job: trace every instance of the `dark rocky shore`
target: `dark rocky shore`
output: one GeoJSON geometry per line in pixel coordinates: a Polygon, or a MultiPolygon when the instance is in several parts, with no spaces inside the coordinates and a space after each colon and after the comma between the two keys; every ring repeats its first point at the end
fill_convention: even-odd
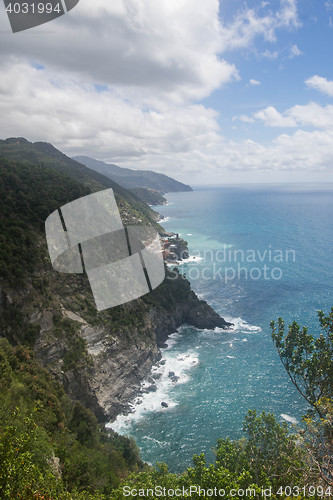
{"type": "MultiPolygon", "coordinates": [[[[183,324],[188,324],[200,329],[213,329],[217,327],[225,329],[232,325],[218,315],[205,301],[199,299],[191,289],[189,282],[179,275],[178,279],[166,280],[157,290],[142,298],[122,306],[121,313],[124,318],[129,315],[134,318],[134,325],[114,327],[114,318],[107,322],[107,314],[99,314],[95,320],[91,321],[84,310],[79,313],[74,299],[69,290],[68,296],[59,298],[59,302],[44,310],[35,311],[30,315],[29,322],[40,326],[40,333],[35,344],[35,351],[38,358],[63,384],[68,394],[74,399],[79,400],[93,411],[100,421],[112,420],[120,413],[127,410],[129,402],[137,395],[142,381],[149,375],[152,367],[161,358],[160,349],[170,334],[174,332],[183,324]],[[56,337],[57,323],[55,319],[60,304],[62,321],[76,329],[76,335],[84,340],[86,346],[87,362],[81,362],[71,369],[64,370],[63,361],[68,351],[67,337],[56,337]]],[[[116,314],[112,309],[108,314],[116,314]]]]}
{"type": "MultiPolygon", "coordinates": [[[[161,357],[160,350],[170,334],[176,331],[182,324],[188,324],[200,329],[227,328],[231,325],[222,318],[204,301],[199,299],[191,289],[190,283],[175,268],[172,272],[166,269],[166,279],[157,289],[143,297],[122,306],[97,313],[87,279],[83,276],[67,276],[51,271],[35,273],[34,283],[28,283],[24,287],[14,289],[3,284],[0,291],[0,307],[3,315],[14,314],[10,311],[19,311],[20,331],[34,331],[34,350],[38,359],[63,385],[66,391],[73,400],[78,400],[94,412],[100,422],[112,420],[120,413],[128,410],[129,404],[139,392],[141,383],[148,376],[153,366],[161,357]],[[35,285],[36,280],[47,280],[48,283],[42,294],[35,285]]],[[[8,324],[2,334],[16,343],[20,341],[16,336],[16,329],[8,324]]]]}

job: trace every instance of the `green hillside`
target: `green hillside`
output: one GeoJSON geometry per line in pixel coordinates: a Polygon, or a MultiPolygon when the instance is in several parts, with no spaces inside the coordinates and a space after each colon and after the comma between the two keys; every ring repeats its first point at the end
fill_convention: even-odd
{"type": "Polygon", "coordinates": [[[90,192],[97,191],[108,188],[112,188],[115,194],[119,209],[121,213],[124,224],[128,224],[143,223],[154,226],[157,230],[161,228],[158,224],[159,215],[155,212],[133,193],[130,192],[126,189],[110,179],[68,157],[49,143],[39,142],[32,143],[23,138],[12,138],[4,140],[0,140],[0,156],[9,160],[30,165],[39,165],[56,171],[71,177],[90,190],[90,192]]]}
{"type": "Polygon", "coordinates": [[[167,200],[158,192],[156,190],[145,188],[139,187],[135,187],[137,188],[130,188],[129,191],[134,194],[140,199],[149,205],[153,206],[166,204],[167,200]]]}
{"type": "MultiPolygon", "coordinates": [[[[181,279],[166,280],[154,292],[131,303],[97,313],[87,279],[84,275],[64,275],[53,271],[48,257],[44,232],[44,221],[49,214],[65,203],[105,187],[89,176],[87,171],[70,162],[51,145],[36,146],[23,140],[1,143],[2,156],[7,153],[12,159],[0,158],[0,454],[0,500],[115,500],[125,497],[136,498],[140,491],[162,487],[167,492],[164,498],[174,498],[173,489],[198,488],[191,497],[200,499],[199,488],[212,492],[216,488],[226,492],[206,495],[212,498],[262,498],[262,488],[273,492],[266,497],[275,499],[298,498],[329,498],[328,490],[332,484],[333,415],[332,400],[332,367],[333,311],[326,317],[322,313],[319,317],[324,334],[317,340],[295,323],[286,332],[281,319],[277,327],[272,324],[273,338],[282,361],[291,375],[297,374],[297,383],[303,382],[320,398],[313,402],[313,413],[308,415],[300,432],[292,434],[286,424],[279,424],[272,414],[250,410],[244,420],[244,438],[238,441],[222,439],[217,443],[215,463],[207,464],[203,455],[194,456],[193,465],[181,474],[171,474],[164,463],[155,468],[142,463],[134,441],[106,429],[102,423],[105,419],[88,390],[93,376],[93,359],[80,332],[81,323],[63,314],[68,311],[84,320],[86,325],[95,333],[105,328],[103,342],[109,341],[115,357],[117,346],[129,346],[141,353],[140,346],[149,347],[157,341],[151,334],[153,317],[159,313],[160,322],[172,321],[184,305],[189,304],[194,317],[205,304],[194,297],[188,281],[181,279]],[[68,390],[71,381],[78,390],[75,394],[68,390]],[[289,495],[290,484],[294,489],[295,494],[289,495]],[[61,168],[68,168],[70,175],[63,172],[61,168]]],[[[133,217],[144,217],[133,195],[122,188],[126,199],[117,193],[124,206],[133,208],[133,217]]],[[[124,356],[123,366],[130,364],[124,356]]],[[[158,491],[151,498],[160,498],[158,491]]]]}
{"type": "Polygon", "coordinates": [[[151,189],[158,191],[162,194],[169,192],[175,192],[192,191],[192,188],[188,185],[182,183],[166,175],[146,170],[136,170],[120,167],[116,165],[107,163],[84,156],[77,156],[74,159],[82,163],[88,167],[100,173],[113,180],[124,187],[129,188],[141,187],[151,189]]]}
{"type": "MultiPolygon", "coordinates": [[[[47,254],[44,233],[44,221],[49,214],[63,204],[91,192],[89,187],[67,176],[48,167],[10,161],[0,158],[0,337],[0,483],[0,498],[10,500],[14,498],[35,499],[90,499],[93,492],[100,492],[92,498],[100,498],[99,493],[109,494],[129,472],[143,468],[135,445],[128,439],[106,432],[103,426],[98,425],[95,415],[78,401],[73,401],[66,395],[63,387],[35,357],[34,346],[40,335],[40,326],[31,323],[29,316],[36,307],[43,309],[50,300],[49,288],[52,271],[47,254]]],[[[74,360],[82,356],[81,364],[90,362],[71,325],[58,319],[58,344],[62,336],[66,335],[67,352],[64,359],[63,369],[73,366],[74,360]]]]}

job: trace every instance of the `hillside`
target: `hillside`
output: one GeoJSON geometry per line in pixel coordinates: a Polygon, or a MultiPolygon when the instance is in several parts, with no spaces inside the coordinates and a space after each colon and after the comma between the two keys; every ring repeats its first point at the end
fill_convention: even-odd
{"type": "Polygon", "coordinates": [[[137,188],[130,188],[129,191],[133,193],[139,198],[150,206],[163,205],[167,203],[167,201],[158,191],[151,189],[139,187],[135,187],[137,188]]]}
{"type": "Polygon", "coordinates": [[[155,212],[133,193],[130,192],[126,189],[110,179],[68,157],[51,144],[43,142],[38,142],[32,143],[23,138],[10,138],[5,140],[0,140],[0,157],[30,165],[39,165],[67,175],[74,179],[91,191],[97,191],[108,188],[112,188],[115,194],[116,198],[122,217],[123,223],[128,224],[144,223],[152,226],[159,230],[160,226],[158,225],[159,215],[155,212]]]}
{"type": "Polygon", "coordinates": [[[163,174],[158,173],[146,170],[136,170],[120,167],[116,165],[107,163],[84,156],[78,156],[73,159],[79,162],[113,180],[119,184],[127,188],[132,188],[141,187],[155,190],[163,194],[170,192],[192,191],[191,187],[163,174]]]}
{"type": "MultiPolygon", "coordinates": [[[[47,216],[62,205],[101,187],[83,169],[80,181],[76,163],[71,164],[49,145],[41,147],[59,158],[39,151],[38,147],[25,142],[11,143],[1,141],[2,156],[7,149],[9,157],[19,156],[22,162],[0,158],[0,337],[0,356],[1,416],[0,451],[5,459],[0,468],[0,496],[5,499],[16,498],[41,498],[44,491],[49,493],[45,498],[77,498],[88,499],[93,491],[96,499],[103,493],[108,495],[131,470],[137,470],[143,466],[134,444],[126,438],[108,434],[96,423],[109,420],[128,407],[128,402],[139,392],[140,384],[160,357],[159,347],[169,335],[185,322],[201,328],[228,327],[227,323],[204,302],[198,299],[184,278],[167,279],[153,292],[135,301],[97,313],[87,276],[57,273],[52,269],[45,242],[44,223],[47,216]],[[61,495],[65,486],[72,496],[61,495]],[[61,168],[68,168],[71,175],[60,172],[61,168]],[[40,496],[33,496],[37,483],[40,496]]],[[[134,202],[135,198],[126,198],[131,201],[133,210],[141,218],[143,202],[134,202]]]]}
{"type": "MultiPolygon", "coordinates": [[[[11,324],[6,335],[11,341],[18,342],[24,341],[36,348],[35,341],[38,345],[38,352],[44,364],[52,366],[52,370],[60,377],[71,394],[81,399],[100,416],[113,416],[128,399],[129,385],[126,376],[135,384],[147,373],[158,356],[157,343],[186,321],[200,327],[222,326],[226,323],[205,303],[197,299],[186,280],[167,280],[152,293],[140,299],[102,313],[97,313],[86,275],[64,275],[53,271],[48,257],[44,232],[44,222],[48,215],[67,202],[88,194],[102,185],[96,183],[95,173],[106,187],[113,187],[118,197],[117,201],[124,223],[145,223],[157,226],[155,214],[147,205],[125,189],[69,159],[51,145],[43,143],[32,144],[23,139],[11,139],[0,143],[0,165],[2,183],[0,187],[0,218],[1,240],[0,255],[1,303],[6,315],[8,308],[17,311],[17,321],[18,331],[14,334],[11,324]],[[95,382],[85,373],[80,385],[77,378],[62,375],[64,366],[72,368],[82,364],[85,371],[89,343],[93,352],[97,338],[102,339],[112,373],[116,374],[114,357],[118,356],[117,350],[127,350],[127,360],[133,359],[133,366],[140,359],[140,368],[133,379],[130,365],[126,368],[127,375],[122,374],[122,385],[114,403],[105,405],[103,385],[99,385],[99,395],[93,387],[95,382]],[[49,335],[27,339],[24,324],[37,324],[35,332],[47,331],[49,335]],[[75,317],[69,328],[71,334],[64,337],[64,345],[59,342],[59,331],[63,326],[63,318],[70,319],[75,317]],[[119,335],[119,331],[126,332],[114,348],[114,335],[119,335]],[[11,158],[19,157],[23,162],[1,159],[5,153],[11,158]],[[139,341],[132,342],[137,336],[144,337],[139,341]],[[54,343],[57,343],[57,356],[54,351],[54,343]],[[54,352],[49,360],[49,349],[54,352]],[[60,171],[66,169],[71,176],[60,171]],[[111,352],[106,339],[110,339],[111,352]],[[99,334],[94,331],[95,324],[99,334]],[[92,172],[94,179],[88,176],[92,172]],[[38,164],[33,164],[38,157],[38,164]]],[[[109,399],[113,392],[110,386],[112,378],[106,370],[105,384],[109,399]]],[[[95,362],[101,362],[102,357],[100,352],[95,362]]]]}
{"type": "MultiPolygon", "coordinates": [[[[293,484],[307,484],[309,445],[305,441],[304,452],[298,436],[289,436],[287,424],[280,425],[271,414],[248,412],[244,422],[245,439],[239,441],[221,440],[217,443],[215,464],[206,466],[203,454],[194,458],[194,465],[179,475],[168,473],[165,464],[153,469],[142,463],[135,442],[105,429],[103,423],[128,408],[128,402],[139,393],[140,384],[160,358],[159,347],[184,321],[201,329],[228,326],[204,301],[198,299],[191,289],[188,281],[180,276],[167,279],[152,293],[122,306],[100,312],[96,310],[87,278],[83,275],[66,275],[54,272],[47,253],[43,222],[48,214],[63,204],[91,192],[88,177],[79,181],[49,166],[35,165],[30,161],[18,162],[0,158],[0,377],[0,498],[6,500],[13,498],[59,500],[115,500],[124,496],[124,487],[149,489],[158,484],[166,488],[189,488],[192,484],[206,488],[237,489],[242,492],[250,485],[255,490],[248,498],[256,498],[264,488],[293,484]]],[[[332,318],[323,318],[323,322],[332,329],[332,318]]],[[[318,485],[318,475],[313,474],[310,481],[318,485]]],[[[280,494],[271,497],[287,498],[280,494]]],[[[232,498],[244,498],[242,494],[232,498]]]]}

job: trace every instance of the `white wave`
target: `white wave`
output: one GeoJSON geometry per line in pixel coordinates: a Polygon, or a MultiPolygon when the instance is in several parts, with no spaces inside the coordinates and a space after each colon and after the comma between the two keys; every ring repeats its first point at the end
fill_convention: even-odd
{"type": "Polygon", "coordinates": [[[193,368],[199,364],[199,358],[197,352],[191,351],[180,354],[171,349],[178,341],[181,335],[182,327],[178,331],[171,335],[166,342],[167,346],[161,350],[162,356],[161,360],[153,367],[149,376],[141,385],[142,393],[136,397],[130,406],[131,411],[128,415],[120,414],[114,422],[108,424],[108,427],[121,434],[126,434],[130,433],[131,425],[137,422],[145,415],[152,412],[168,411],[178,405],[177,401],[173,392],[173,388],[178,385],[188,382],[190,378],[190,373],[193,368]],[[168,406],[162,406],[162,402],[168,406]],[[151,390],[154,385],[154,391],[151,390]]]}
{"type": "Polygon", "coordinates": [[[172,334],[171,333],[165,342],[165,345],[168,347],[163,348],[163,350],[162,352],[173,347],[178,341],[180,339],[184,326],[183,328],[182,326],[178,328],[177,331],[172,334]]]}
{"type": "Polygon", "coordinates": [[[298,422],[298,420],[294,417],[290,416],[287,414],[281,414],[280,416],[286,421],[293,424],[297,424],[298,422]]]}
{"type": "Polygon", "coordinates": [[[188,236],[192,236],[194,234],[190,233],[185,234],[188,236]]]}
{"type": "Polygon", "coordinates": [[[235,359],[235,357],[230,355],[227,355],[227,358],[231,359],[235,359]]]}
{"type": "Polygon", "coordinates": [[[230,327],[230,329],[238,332],[247,333],[260,332],[262,331],[261,327],[248,324],[247,322],[240,317],[236,318],[229,318],[225,317],[226,321],[233,323],[234,326],[230,327]]]}
{"type": "Polygon", "coordinates": [[[160,446],[165,446],[169,444],[167,443],[165,443],[158,440],[149,436],[144,436],[143,439],[147,440],[159,445],[160,446]]]}
{"type": "Polygon", "coordinates": [[[197,256],[190,256],[186,259],[182,259],[181,261],[177,261],[181,264],[190,263],[197,263],[201,261],[203,261],[203,257],[197,256]]]}

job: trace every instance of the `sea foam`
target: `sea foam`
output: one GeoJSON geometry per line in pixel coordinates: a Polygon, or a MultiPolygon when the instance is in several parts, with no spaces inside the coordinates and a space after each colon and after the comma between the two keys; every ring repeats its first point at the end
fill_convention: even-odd
{"type": "Polygon", "coordinates": [[[281,414],[280,416],[286,421],[293,424],[297,424],[298,422],[298,420],[294,417],[291,416],[287,414],[281,414]]]}
{"type": "Polygon", "coordinates": [[[171,350],[178,342],[182,334],[182,326],[175,334],[170,335],[166,343],[166,347],[161,350],[162,357],[160,361],[153,367],[149,376],[142,382],[141,387],[142,393],[138,395],[130,405],[131,413],[119,415],[115,421],[106,426],[121,434],[128,434],[132,424],[137,423],[146,413],[155,412],[167,411],[177,406],[177,398],[173,391],[176,385],[187,383],[190,378],[190,373],[199,363],[198,353],[191,350],[185,353],[178,353],[171,350]],[[152,392],[147,392],[152,385],[157,389],[152,392]],[[161,406],[161,402],[166,403],[166,407],[161,406]]]}

